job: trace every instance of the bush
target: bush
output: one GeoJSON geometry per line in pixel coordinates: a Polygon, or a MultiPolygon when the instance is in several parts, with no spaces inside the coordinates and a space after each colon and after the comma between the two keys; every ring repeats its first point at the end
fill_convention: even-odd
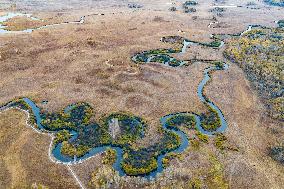
{"type": "Polygon", "coordinates": [[[183,126],[189,129],[194,129],[196,124],[196,121],[194,116],[189,114],[177,114],[171,117],[166,120],[166,127],[172,129],[179,129],[177,128],[183,126]]]}
{"type": "Polygon", "coordinates": [[[191,1],[185,1],[183,4],[183,6],[194,6],[198,4],[196,1],[195,1],[189,0],[191,1]]]}
{"type": "Polygon", "coordinates": [[[62,146],[60,150],[62,154],[70,157],[75,157],[73,156],[81,157],[87,153],[90,149],[89,147],[83,145],[79,145],[76,147],[68,142],[67,141],[63,141],[65,142],[62,142],[62,146]]]}
{"type": "Polygon", "coordinates": [[[187,13],[192,13],[198,11],[194,8],[193,8],[189,7],[191,8],[187,7],[185,9],[184,7],[184,12],[187,13]]]}
{"type": "Polygon", "coordinates": [[[219,12],[224,12],[227,10],[224,8],[218,7],[214,7],[216,8],[210,9],[210,12],[221,13],[219,12]]]}
{"type": "Polygon", "coordinates": [[[196,134],[199,140],[205,143],[208,143],[209,142],[209,138],[208,135],[202,134],[202,133],[198,131],[197,134],[196,134]]]}
{"type": "Polygon", "coordinates": [[[158,166],[157,161],[153,156],[152,158],[148,160],[147,166],[142,167],[136,166],[131,165],[133,164],[129,164],[125,162],[122,163],[122,167],[123,169],[126,173],[128,175],[132,176],[143,175],[147,174],[156,169],[157,169],[158,166]]]}
{"type": "Polygon", "coordinates": [[[274,29],[268,28],[257,28],[259,29],[254,29],[239,38],[230,41],[224,55],[229,59],[236,63],[243,69],[247,76],[248,80],[250,80],[255,88],[257,89],[259,94],[266,105],[268,111],[270,116],[278,120],[283,121],[284,119],[283,96],[283,79],[284,58],[283,60],[284,46],[283,40],[284,34],[284,30],[279,28],[274,29]]]}
{"type": "Polygon", "coordinates": [[[62,154],[67,156],[72,157],[76,155],[76,148],[71,144],[66,141],[65,140],[62,144],[62,146],[60,150],[62,154]]]}
{"type": "Polygon", "coordinates": [[[284,20],[279,20],[277,23],[280,28],[284,28],[284,20]]]}
{"type": "Polygon", "coordinates": [[[162,166],[165,168],[169,166],[170,161],[176,158],[180,158],[182,156],[179,154],[170,152],[170,153],[167,154],[162,160],[162,166]]]}
{"type": "Polygon", "coordinates": [[[202,181],[198,178],[192,178],[189,183],[188,186],[189,189],[201,189],[202,187],[202,181]]]}
{"type": "Polygon", "coordinates": [[[66,130],[62,130],[58,132],[57,132],[55,136],[54,143],[55,144],[65,141],[68,141],[71,137],[70,133],[68,133],[70,132],[66,130]]]}
{"type": "Polygon", "coordinates": [[[284,147],[282,146],[274,146],[276,147],[271,147],[269,150],[269,154],[274,160],[280,162],[278,163],[284,164],[284,147]]]}
{"type": "Polygon", "coordinates": [[[217,133],[215,138],[214,139],[214,144],[218,149],[223,150],[226,148],[225,143],[227,140],[226,136],[221,133],[217,133]]]}
{"type": "Polygon", "coordinates": [[[194,150],[198,150],[200,147],[200,141],[195,138],[193,139],[191,139],[189,140],[191,145],[194,150]]]}
{"type": "Polygon", "coordinates": [[[216,110],[215,110],[209,106],[208,105],[209,111],[206,113],[202,113],[200,117],[201,119],[201,126],[204,130],[211,131],[216,131],[221,125],[221,121],[216,110]]]}
{"type": "Polygon", "coordinates": [[[116,151],[110,148],[106,148],[108,149],[103,153],[103,158],[102,163],[104,164],[111,165],[115,163],[117,154],[116,151]]]}
{"type": "Polygon", "coordinates": [[[177,8],[175,7],[170,7],[169,10],[170,11],[175,12],[173,11],[177,11],[177,8]]]}

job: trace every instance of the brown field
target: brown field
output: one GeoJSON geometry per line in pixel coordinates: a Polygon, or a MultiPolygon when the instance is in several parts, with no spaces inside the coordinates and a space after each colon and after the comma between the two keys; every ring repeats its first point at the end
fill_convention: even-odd
{"type": "Polygon", "coordinates": [[[50,188],[78,188],[72,176],[64,165],[57,165],[50,161],[48,157],[48,149],[50,142],[50,136],[37,133],[26,125],[26,114],[17,110],[8,110],[1,113],[0,120],[1,131],[0,134],[0,145],[1,149],[0,156],[0,161],[1,169],[0,173],[1,177],[0,184],[0,188],[25,188],[30,187],[34,184],[41,184],[50,188]]]}
{"type": "MultiPolygon", "coordinates": [[[[198,62],[186,67],[172,68],[153,63],[146,65],[135,65],[130,58],[134,53],[150,49],[165,48],[170,46],[159,41],[162,36],[179,35],[192,40],[206,42],[210,41],[210,33],[240,33],[250,24],[258,24],[275,27],[275,20],[283,19],[283,8],[267,6],[260,1],[254,6],[260,9],[250,9],[245,6],[248,1],[225,1],[225,5],[242,5],[243,7],[228,7],[221,17],[216,17],[220,24],[214,28],[207,27],[213,20],[214,13],[208,11],[213,7],[214,1],[199,0],[196,13],[186,14],[181,11],[181,2],[175,2],[177,12],[171,12],[167,9],[172,6],[170,1],[163,0],[155,1],[138,1],[144,6],[140,9],[127,9],[128,1],[79,1],[54,1],[54,4],[49,4],[45,1],[16,1],[16,7],[4,0],[0,4],[0,12],[25,11],[45,20],[49,23],[59,23],[69,21],[78,21],[81,16],[87,15],[84,24],[67,24],[34,31],[30,33],[0,35],[0,105],[17,97],[27,96],[35,100],[39,106],[50,111],[57,111],[74,102],[84,101],[89,103],[94,107],[95,119],[112,112],[127,111],[144,118],[149,124],[145,139],[138,141],[137,146],[147,146],[159,140],[157,132],[160,117],[173,112],[189,111],[201,113],[207,110],[197,97],[196,89],[203,76],[202,70],[209,65],[198,62]],[[49,100],[48,105],[39,104],[43,100],[49,100]]],[[[192,147],[182,154],[182,158],[171,161],[168,169],[153,183],[145,183],[139,178],[120,178],[117,188],[189,188],[189,180],[199,176],[209,188],[230,188],[281,189],[284,185],[284,167],[271,159],[267,154],[267,149],[283,136],[273,134],[273,130],[281,130],[278,124],[268,117],[262,104],[240,68],[232,63],[228,70],[214,72],[212,81],[206,88],[205,93],[223,112],[228,123],[228,127],[225,133],[229,144],[237,148],[238,152],[227,150],[220,152],[213,144],[213,137],[208,144],[203,144],[197,150],[192,147]]],[[[42,184],[51,188],[78,188],[77,184],[65,166],[52,163],[48,158],[48,149],[50,137],[36,133],[25,125],[26,115],[16,110],[10,110],[0,114],[0,188],[18,188],[29,186],[35,183],[42,184]]],[[[72,166],[82,183],[87,187],[93,171],[101,166],[101,159],[98,155],[81,164],[72,166]]],[[[181,58],[195,57],[203,59],[223,60],[222,53],[225,47],[218,50],[198,46],[189,48],[181,58]]],[[[11,20],[11,25],[18,27],[15,21],[11,20]]]]}

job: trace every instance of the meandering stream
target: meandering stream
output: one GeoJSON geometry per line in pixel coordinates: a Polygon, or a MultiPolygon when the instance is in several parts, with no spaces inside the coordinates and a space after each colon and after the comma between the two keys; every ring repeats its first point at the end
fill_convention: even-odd
{"type": "MultiPolygon", "coordinates": [[[[223,70],[228,68],[227,64],[223,63],[222,67],[213,65],[208,67],[204,70],[204,76],[197,89],[197,94],[201,102],[202,102],[209,106],[216,111],[219,118],[221,122],[221,127],[214,131],[208,131],[202,128],[201,123],[201,116],[193,113],[185,112],[175,113],[167,115],[159,119],[164,130],[169,130],[173,132],[179,136],[181,140],[179,147],[170,152],[177,153],[182,153],[188,148],[189,144],[189,140],[187,135],[182,131],[178,129],[175,130],[167,128],[166,121],[173,116],[187,114],[195,117],[195,128],[202,133],[208,135],[212,135],[217,132],[224,132],[227,127],[227,123],[221,110],[211,101],[206,97],[203,93],[204,88],[211,78],[210,73],[213,71],[223,70]]],[[[57,163],[69,164],[73,164],[80,163],[90,158],[99,153],[104,152],[107,148],[111,148],[116,151],[117,156],[113,167],[121,176],[126,175],[121,166],[121,163],[123,159],[123,149],[119,147],[108,145],[93,148],[81,157],[69,157],[62,154],[61,151],[62,143],[57,143],[51,151],[51,158],[56,160],[57,163]]],[[[52,134],[57,133],[55,132],[46,131],[41,123],[42,119],[41,116],[40,109],[31,99],[27,98],[22,98],[28,105],[31,110],[35,120],[38,130],[52,134]]],[[[148,174],[143,176],[149,179],[154,178],[157,174],[163,171],[162,159],[167,155],[167,153],[157,156],[158,168],[148,174]]],[[[181,48],[180,55],[186,53],[187,48],[192,45],[203,45],[201,43],[185,40],[183,42],[183,47],[181,48]]],[[[7,14],[7,15],[0,17],[0,22],[3,22],[7,20],[16,16],[26,16],[36,20],[31,15],[23,14],[7,14]]],[[[74,141],[78,137],[78,133],[75,131],[70,131],[71,137],[68,142],[74,141]]],[[[5,27],[0,24],[0,33],[8,33],[9,31],[5,30],[5,27]]],[[[76,22],[67,22],[61,24],[76,23],[84,23],[84,17],[81,17],[80,21],[76,22]]],[[[63,112],[68,112],[73,106],[68,106],[63,112]]],[[[150,56],[145,63],[149,63],[153,57],[150,56]]],[[[35,29],[28,29],[23,32],[30,32],[35,29]]],[[[225,42],[221,41],[219,48],[223,46],[225,42]]],[[[167,62],[163,62],[165,66],[171,66],[167,62]]],[[[48,25],[36,29],[52,26],[53,25],[48,25]]],[[[178,66],[180,67],[184,65],[184,61],[178,66]]],[[[6,108],[1,106],[0,110],[4,110],[6,108]]],[[[251,30],[250,26],[247,31],[251,30]]],[[[59,24],[52,24],[55,25],[61,25],[59,24]]]]}
{"type": "MultiPolygon", "coordinates": [[[[221,126],[215,131],[210,132],[205,130],[201,127],[201,123],[199,115],[191,113],[181,112],[183,113],[176,113],[164,116],[160,120],[161,123],[164,129],[176,133],[181,139],[181,145],[176,149],[171,152],[177,153],[181,153],[189,146],[189,142],[188,137],[185,133],[180,130],[167,129],[166,124],[166,120],[171,117],[180,114],[180,115],[185,114],[189,114],[194,116],[196,121],[196,129],[202,133],[207,135],[211,135],[217,132],[222,132],[226,130],[227,124],[225,119],[220,109],[212,102],[205,97],[202,92],[205,86],[210,79],[209,73],[214,70],[221,70],[223,69],[216,66],[210,66],[204,70],[204,78],[200,83],[197,90],[197,94],[201,101],[207,104],[212,108],[218,112],[218,115],[221,120],[221,126]]],[[[58,143],[52,150],[52,155],[54,159],[56,159],[57,163],[72,164],[80,163],[87,159],[92,157],[95,155],[104,151],[108,148],[111,148],[116,151],[117,155],[116,160],[112,167],[117,171],[118,171],[121,176],[125,175],[125,173],[122,169],[121,164],[123,157],[123,149],[119,147],[110,146],[110,145],[100,147],[96,147],[92,149],[87,153],[83,156],[78,158],[76,157],[71,158],[66,156],[61,153],[61,149],[62,143],[58,143]]],[[[39,130],[46,132],[53,133],[45,130],[41,123],[42,118],[41,117],[40,110],[37,106],[31,99],[27,98],[22,99],[28,104],[32,111],[32,113],[35,117],[36,123],[39,130]]],[[[159,173],[163,172],[162,159],[168,154],[163,154],[157,157],[158,166],[157,169],[148,174],[143,176],[150,179],[155,177],[159,173]]],[[[70,142],[78,137],[78,133],[72,130],[71,134],[72,136],[69,140],[70,142]]],[[[224,64],[224,69],[226,69],[228,65],[224,64]]],[[[68,111],[69,106],[64,111],[68,111]]]]}
{"type": "Polygon", "coordinates": [[[39,18],[33,17],[31,14],[17,13],[10,12],[1,16],[0,17],[0,34],[18,33],[30,33],[34,31],[34,30],[38,30],[55,26],[70,24],[83,24],[85,21],[85,16],[80,17],[80,20],[78,21],[74,21],[66,22],[51,24],[46,25],[34,28],[29,28],[22,30],[17,31],[13,31],[7,30],[7,26],[6,26],[2,24],[10,19],[17,17],[26,17],[31,19],[32,20],[40,20],[39,18]]]}

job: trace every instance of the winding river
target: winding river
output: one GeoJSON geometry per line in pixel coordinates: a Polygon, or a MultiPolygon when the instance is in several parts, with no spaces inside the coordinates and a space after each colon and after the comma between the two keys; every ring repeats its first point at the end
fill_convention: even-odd
{"type": "MultiPolygon", "coordinates": [[[[227,65],[225,63],[223,69],[216,66],[212,66],[208,67],[204,70],[204,78],[200,83],[197,90],[197,94],[201,101],[205,103],[218,112],[218,116],[220,117],[221,121],[221,126],[217,130],[212,132],[204,130],[201,126],[200,116],[196,114],[184,112],[171,114],[165,116],[160,119],[160,121],[164,129],[176,133],[181,139],[181,145],[176,149],[171,152],[178,153],[182,153],[189,145],[189,141],[187,135],[180,130],[167,129],[166,124],[166,120],[172,116],[186,114],[194,116],[196,121],[196,129],[202,133],[208,135],[212,135],[217,132],[222,132],[226,130],[227,124],[225,119],[220,109],[212,102],[205,97],[202,92],[205,86],[210,79],[209,73],[214,70],[220,70],[227,69],[227,65]]],[[[108,148],[111,148],[116,151],[117,155],[115,163],[113,164],[113,168],[118,172],[120,176],[124,176],[125,172],[122,169],[121,164],[120,164],[123,158],[123,149],[119,147],[109,146],[96,147],[92,149],[87,153],[83,156],[79,158],[73,157],[73,158],[63,155],[60,150],[63,143],[59,143],[53,148],[50,154],[54,157],[51,157],[56,160],[56,163],[73,164],[80,163],[94,156],[95,155],[104,151],[108,148]]],[[[53,134],[55,133],[45,130],[41,123],[41,119],[40,109],[31,99],[27,98],[22,98],[30,107],[35,118],[38,129],[39,130],[53,134]]],[[[144,176],[146,178],[151,179],[155,177],[159,173],[163,172],[162,159],[168,154],[163,154],[157,157],[158,166],[157,169],[144,176]]],[[[76,139],[78,135],[75,131],[71,131],[71,135],[72,137],[68,140],[71,141],[76,139]]],[[[64,111],[68,111],[71,107],[67,107],[64,111]]]]}
{"type": "MultiPolygon", "coordinates": [[[[171,152],[176,153],[182,153],[188,148],[189,144],[189,140],[187,135],[182,131],[178,129],[176,130],[167,128],[166,121],[170,118],[177,115],[183,115],[185,114],[194,116],[196,123],[195,128],[202,133],[208,135],[212,135],[217,132],[224,132],[227,127],[227,123],[221,110],[211,101],[206,97],[203,93],[204,88],[211,78],[210,74],[212,71],[223,70],[228,68],[227,64],[223,63],[223,67],[213,65],[208,67],[204,71],[204,76],[197,89],[197,94],[201,102],[202,102],[209,106],[216,111],[221,121],[221,126],[215,131],[208,131],[204,130],[201,126],[201,119],[199,115],[192,113],[186,112],[182,112],[170,114],[165,116],[159,119],[164,130],[169,130],[173,132],[179,136],[181,140],[181,144],[178,148],[171,151],[171,152]]],[[[69,164],[73,164],[80,163],[90,158],[99,153],[104,152],[107,148],[111,148],[116,151],[117,156],[113,168],[118,172],[120,176],[126,175],[121,166],[121,163],[123,159],[123,149],[119,147],[108,145],[100,147],[96,147],[87,152],[84,156],[80,157],[69,157],[62,154],[61,151],[62,143],[60,143],[55,145],[51,145],[50,152],[51,159],[55,160],[56,163],[69,164]]],[[[47,133],[49,133],[54,136],[56,132],[52,132],[45,130],[41,123],[42,120],[40,112],[40,108],[29,98],[23,98],[30,108],[34,116],[37,127],[37,130],[47,133]]],[[[158,165],[157,169],[156,169],[143,177],[150,179],[155,178],[158,173],[160,173],[163,171],[162,159],[168,154],[162,154],[157,157],[157,161],[158,165]]],[[[28,14],[14,14],[10,13],[1,17],[0,18],[0,23],[6,21],[11,18],[18,16],[25,16],[29,17],[33,19],[37,19],[28,14]]],[[[185,40],[183,42],[183,46],[179,55],[184,54],[189,46],[197,45],[199,43],[185,40]]],[[[75,131],[70,131],[71,137],[68,142],[70,142],[74,140],[78,137],[78,133],[75,131]]],[[[0,33],[9,33],[9,31],[5,30],[5,27],[0,24],[0,33]]],[[[81,17],[80,21],[74,22],[67,22],[62,24],[75,23],[84,23],[84,17],[81,17]]],[[[63,112],[68,112],[72,107],[72,105],[66,108],[63,112]]],[[[5,107],[1,107],[0,111],[9,108],[9,104],[5,107]]],[[[52,25],[48,25],[36,29],[57,25],[61,24],[54,24],[52,25]]],[[[28,29],[23,32],[31,32],[35,29],[28,29]]],[[[146,63],[149,63],[153,57],[149,57],[146,63]]],[[[223,46],[224,42],[222,41],[219,48],[223,46]]],[[[169,66],[166,61],[163,65],[169,66]]],[[[183,62],[179,67],[184,66],[183,62]]],[[[251,27],[248,28],[250,31],[251,27]]]]}
{"type": "Polygon", "coordinates": [[[34,28],[28,28],[23,30],[15,31],[11,31],[7,30],[7,26],[3,25],[3,22],[5,22],[9,20],[10,19],[17,17],[26,17],[31,19],[32,20],[37,20],[42,21],[41,19],[34,17],[31,14],[17,13],[10,12],[1,16],[0,17],[0,34],[20,33],[30,33],[34,31],[34,30],[38,30],[51,27],[54,26],[64,25],[69,24],[83,24],[85,21],[85,16],[80,17],[80,20],[78,21],[74,21],[66,22],[51,24],[46,25],[34,28]]]}

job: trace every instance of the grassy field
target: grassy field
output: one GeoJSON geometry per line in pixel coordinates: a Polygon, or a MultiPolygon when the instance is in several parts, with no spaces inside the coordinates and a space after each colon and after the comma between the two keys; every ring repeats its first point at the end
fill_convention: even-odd
{"type": "MultiPolygon", "coordinates": [[[[211,34],[216,33],[232,34],[244,31],[249,24],[259,24],[276,28],[274,21],[283,19],[283,9],[265,4],[258,0],[254,5],[246,6],[249,1],[233,0],[226,0],[224,4],[215,1],[199,0],[195,8],[196,12],[184,13],[181,1],[172,4],[165,0],[149,1],[143,0],[138,2],[144,6],[139,9],[129,9],[127,1],[94,1],[90,4],[85,1],[78,2],[65,0],[48,2],[31,0],[25,1],[16,0],[16,6],[7,0],[2,0],[1,13],[11,11],[32,12],[34,16],[52,23],[75,21],[86,14],[86,23],[61,25],[35,31],[29,34],[0,35],[0,105],[15,98],[25,96],[32,98],[42,109],[55,112],[72,103],[79,102],[88,102],[94,109],[95,114],[90,120],[95,120],[110,113],[119,111],[130,112],[145,119],[149,126],[145,133],[145,138],[134,143],[134,147],[147,147],[161,140],[159,118],[169,113],[187,111],[199,113],[205,112],[207,108],[199,99],[196,92],[197,87],[203,76],[203,71],[208,65],[200,62],[181,68],[170,68],[158,63],[135,65],[130,58],[137,53],[153,49],[169,48],[169,44],[165,44],[158,41],[164,36],[178,35],[191,40],[209,43],[211,34]],[[220,14],[212,13],[213,5],[230,5],[220,14]],[[207,27],[213,21],[218,23],[211,28],[207,27]],[[177,11],[169,11],[169,7],[176,7],[177,11]],[[40,104],[44,100],[48,100],[48,104],[40,104]]],[[[107,165],[103,165],[101,155],[96,156],[81,164],[73,165],[72,168],[86,187],[93,187],[107,185],[106,178],[111,182],[113,188],[191,188],[203,187],[207,188],[260,189],[281,189],[284,184],[284,167],[268,156],[268,149],[283,139],[284,133],[278,123],[267,115],[264,103],[259,97],[239,65],[229,63],[229,70],[212,73],[212,81],[205,87],[204,94],[222,110],[228,123],[224,138],[209,137],[208,141],[201,136],[193,138],[193,131],[185,130],[191,140],[191,147],[184,153],[168,161],[167,168],[155,181],[149,183],[138,177],[120,177],[107,165]]],[[[19,188],[28,187],[36,183],[52,188],[77,188],[77,185],[65,166],[57,165],[49,161],[47,154],[50,141],[48,136],[38,134],[25,125],[26,115],[18,111],[11,110],[0,114],[0,188],[19,188]]],[[[184,55],[173,55],[177,59],[197,58],[201,59],[222,60],[224,48],[212,49],[200,46],[191,46],[184,55]]],[[[16,19],[9,22],[11,27],[18,28],[35,27],[30,21],[16,19]]],[[[226,38],[226,43],[237,44],[239,39],[230,42],[226,38]]],[[[241,63],[246,59],[236,58],[241,63]]],[[[238,48],[248,42],[244,41],[238,48]]]]}
{"type": "Polygon", "coordinates": [[[2,113],[0,117],[0,125],[1,129],[0,136],[0,145],[1,149],[0,156],[0,164],[1,168],[0,175],[0,188],[28,188],[36,184],[46,186],[49,188],[78,188],[71,174],[70,174],[65,166],[55,164],[48,159],[48,149],[50,141],[50,136],[39,134],[26,125],[26,114],[17,110],[9,110],[2,113]]]}
{"type": "Polygon", "coordinates": [[[252,83],[254,87],[258,90],[259,94],[264,100],[269,112],[269,114],[272,118],[284,121],[284,101],[283,92],[284,76],[283,72],[284,66],[284,58],[283,54],[284,50],[284,30],[279,28],[277,29],[255,29],[249,32],[239,39],[231,40],[224,54],[231,60],[236,63],[245,71],[248,78],[252,83]]]}

